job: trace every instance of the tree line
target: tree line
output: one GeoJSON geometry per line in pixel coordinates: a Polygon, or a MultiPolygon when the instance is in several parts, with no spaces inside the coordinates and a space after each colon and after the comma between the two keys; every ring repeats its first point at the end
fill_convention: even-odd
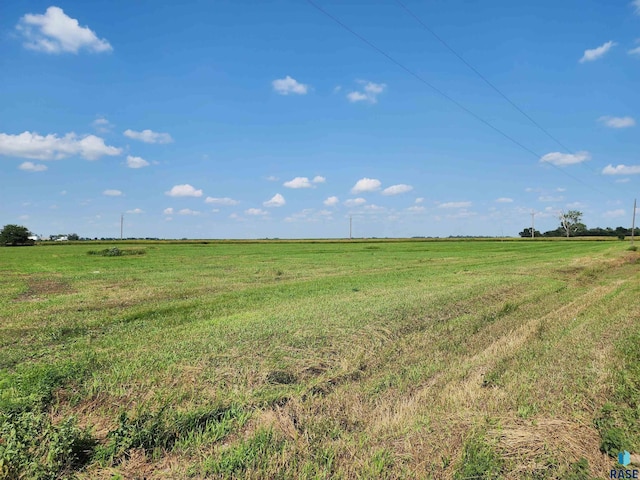
{"type": "MultiPolygon", "coordinates": [[[[606,237],[615,237],[623,239],[627,236],[632,235],[632,229],[620,226],[615,228],[608,227],[604,228],[599,227],[589,228],[582,222],[583,213],[576,210],[569,210],[571,211],[561,213],[558,218],[561,224],[555,229],[542,233],[535,229],[533,233],[533,237],[574,237],[578,236],[583,237],[593,236],[606,237]]],[[[532,238],[532,228],[528,227],[519,232],[519,236],[525,238],[532,238]]]]}

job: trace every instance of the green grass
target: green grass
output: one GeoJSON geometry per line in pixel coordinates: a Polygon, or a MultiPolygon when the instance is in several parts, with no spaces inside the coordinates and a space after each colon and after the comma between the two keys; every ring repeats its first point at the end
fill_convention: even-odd
{"type": "Polygon", "coordinates": [[[506,478],[556,478],[605,474],[612,461],[601,455],[600,448],[613,456],[617,447],[640,448],[637,340],[638,255],[615,241],[482,241],[226,242],[142,242],[104,244],[145,254],[114,256],[87,255],[94,243],[0,249],[0,432],[0,475],[45,478],[73,474],[84,479],[119,475],[125,479],[144,471],[147,477],[280,478],[506,478]],[[52,452],[70,451],[67,462],[52,452]]]}

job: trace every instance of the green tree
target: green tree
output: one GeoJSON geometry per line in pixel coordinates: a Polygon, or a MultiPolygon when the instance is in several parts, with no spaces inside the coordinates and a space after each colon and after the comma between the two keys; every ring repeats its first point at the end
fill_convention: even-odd
{"type": "MultiPolygon", "coordinates": [[[[525,238],[531,238],[531,228],[529,227],[522,230],[524,231],[519,232],[519,236],[525,238]]],[[[541,237],[542,235],[540,231],[536,230],[534,230],[534,237],[541,237]]]]}
{"type": "Polygon", "coordinates": [[[564,231],[567,238],[572,235],[586,231],[586,227],[581,221],[583,213],[579,211],[575,210],[570,210],[567,212],[562,212],[559,216],[561,227],[564,231]]]}
{"type": "Polygon", "coordinates": [[[26,227],[13,224],[5,225],[0,232],[0,246],[10,246],[33,245],[34,242],[28,238],[31,234],[26,227]]]}

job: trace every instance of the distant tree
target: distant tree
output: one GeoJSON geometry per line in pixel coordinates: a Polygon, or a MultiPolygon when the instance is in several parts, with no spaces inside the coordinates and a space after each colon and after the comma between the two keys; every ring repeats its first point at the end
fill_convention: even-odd
{"type": "Polygon", "coordinates": [[[80,239],[78,235],[79,234],[73,233],[69,234],[68,233],[67,237],[69,241],[78,241],[80,239]]]}
{"type": "MultiPolygon", "coordinates": [[[[525,228],[523,231],[519,232],[519,236],[523,238],[531,238],[531,228],[529,227],[530,228],[525,228]]],[[[541,237],[542,235],[540,231],[536,230],[534,230],[534,237],[541,237]]]]}
{"type": "Polygon", "coordinates": [[[567,238],[572,235],[578,234],[578,233],[586,231],[586,226],[581,222],[582,216],[582,212],[575,210],[570,210],[567,212],[562,212],[559,216],[561,227],[564,231],[567,238]]]}
{"type": "Polygon", "coordinates": [[[28,238],[31,234],[26,227],[13,224],[9,224],[4,226],[0,233],[0,246],[12,246],[33,245],[34,241],[28,238]]]}

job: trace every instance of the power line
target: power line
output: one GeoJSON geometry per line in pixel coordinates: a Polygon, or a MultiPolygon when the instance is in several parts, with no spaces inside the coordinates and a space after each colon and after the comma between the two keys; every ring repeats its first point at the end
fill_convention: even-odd
{"type": "Polygon", "coordinates": [[[427,25],[400,0],[394,0],[401,7],[421,25],[426,30],[480,78],[520,113],[524,116],[534,125],[565,150],[570,153],[574,153],[567,147],[530,116],[489,80],[472,65],[455,50],[442,38],[438,35],[427,25]]]}
{"type": "MultiPolygon", "coordinates": [[[[412,17],[427,31],[463,63],[496,92],[514,108],[526,118],[549,138],[571,155],[575,155],[574,151],[560,141],[528,114],[487,78],[472,65],[419,17],[400,0],[393,0],[412,17]]],[[[599,173],[582,162],[581,163],[582,166],[595,173],[599,173]]],[[[594,188],[598,192],[604,194],[604,193],[594,188]]]]}
{"type": "MultiPolygon", "coordinates": [[[[433,85],[421,76],[403,64],[361,35],[356,32],[333,15],[325,10],[312,0],[306,0],[309,4],[357,38],[400,68],[434,91],[442,97],[449,101],[468,114],[487,126],[525,151],[539,160],[542,156],[515,139],[456,100],[438,88],[433,85]]],[[[567,172],[551,162],[545,162],[569,177],[589,188],[601,194],[606,196],[606,194],[595,187],[586,183],[577,177],[567,172]]]]}

